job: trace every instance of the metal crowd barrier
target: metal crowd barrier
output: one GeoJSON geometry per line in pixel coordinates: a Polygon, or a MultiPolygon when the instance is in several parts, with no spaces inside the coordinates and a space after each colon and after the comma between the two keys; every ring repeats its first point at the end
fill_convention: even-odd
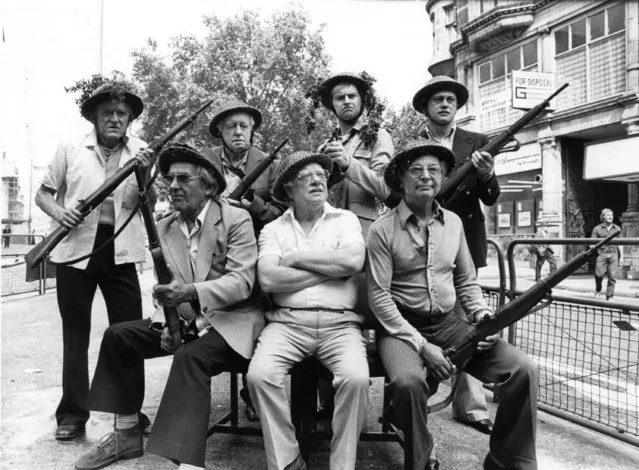
{"type": "MultiPolygon", "coordinates": [[[[639,447],[639,330],[639,305],[626,303],[555,295],[551,293],[548,305],[518,322],[509,329],[508,340],[530,355],[538,362],[540,370],[539,409],[639,447]]],[[[513,239],[507,249],[510,285],[506,295],[512,300],[523,292],[517,289],[517,274],[513,255],[516,245],[535,245],[535,239],[513,239]]],[[[552,239],[552,245],[593,245],[596,239],[552,239]]],[[[614,239],[612,245],[639,245],[639,238],[614,239]]],[[[498,293],[484,288],[487,297],[492,304],[498,293]]]]}
{"type": "Polygon", "coordinates": [[[35,292],[43,295],[48,288],[55,287],[55,265],[44,263],[30,269],[26,267],[24,256],[32,247],[43,239],[43,235],[25,235],[3,235],[1,266],[0,270],[1,276],[1,296],[5,296],[35,292]]]}

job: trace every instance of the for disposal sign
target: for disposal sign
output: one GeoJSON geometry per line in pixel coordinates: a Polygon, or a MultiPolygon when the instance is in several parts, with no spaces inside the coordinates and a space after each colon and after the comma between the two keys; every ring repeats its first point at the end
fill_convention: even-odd
{"type": "MultiPolygon", "coordinates": [[[[512,107],[518,109],[531,109],[545,99],[555,91],[555,76],[553,73],[514,71],[512,73],[512,107]]],[[[554,110],[554,104],[552,101],[547,110],[554,110]]]]}

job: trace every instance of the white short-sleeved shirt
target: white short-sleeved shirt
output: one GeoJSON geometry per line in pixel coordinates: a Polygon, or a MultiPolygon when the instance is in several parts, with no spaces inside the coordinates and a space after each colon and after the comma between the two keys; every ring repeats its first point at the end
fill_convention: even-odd
{"type": "MultiPolygon", "coordinates": [[[[328,251],[349,246],[365,244],[362,234],[361,226],[355,214],[347,210],[337,209],[325,202],[323,214],[307,236],[294,216],[293,208],[289,208],[282,216],[265,226],[261,232],[258,245],[258,258],[273,255],[283,257],[288,254],[307,251],[327,250],[328,251]]],[[[325,308],[351,310],[355,307],[357,298],[357,281],[354,275],[341,279],[331,280],[293,292],[279,293],[273,294],[273,300],[277,306],[296,308],[325,308]]]]}
{"type": "MultiPolygon", "coordinates": [[[[56,192],[56,201],[66,208],[75,208],[80,200],[85,199],[103,184],[106,178],[106,164],[98,148],[96,129],[94,128],[78,142],[64,142],[59,145],[53,158],[49,164],[47,173],[41,182],[42,185],[56,192]]],[[[90,253],[94,245],[99,219],[99,208],[88,215],[80,225],[70,231],[51,253],[51,259],[55,262],[67,261],[90,253]]],[[[114,241],[114,261],[116,265],[141,261],[145,259],[145,232],[139,212],[114,241]]],[[[138,189],[134,174],[132,174],[113,192],[115,219],[115,230],[117,230],[136,207],[138,200],[138,189]]],[[[119,169],[135,156],[140,149],[146,147],[146,142],[132,136],[125,139],[119,163],[119,169]]],[[[72,265],[76,268],[85,269],[90,260],[85,260],[72,265]]],[[[60,226],[52,219],[51,232],[60,226]]]]}

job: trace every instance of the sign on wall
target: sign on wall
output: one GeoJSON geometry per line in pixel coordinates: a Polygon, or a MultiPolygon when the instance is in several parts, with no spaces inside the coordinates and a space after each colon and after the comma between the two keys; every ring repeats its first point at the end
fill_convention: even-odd
{"type": "MultiPolygon", "coordinates": [[[[518,71],[512,71],[512,108],[527,110],[532,108],[549,96],[555,89],[555,74],[543,72],[529,72],[520,70],[518,71]]],[[[550,105],[546,110],[554,110],[554,103],[551,101],[550,105]]]]}
{"type": "Polygon", "coordinates": [[[541,150],[540,145],[536,142],[524,144],[516,151],[498,154],[494,160],[495,173],[499,176],[509,174],[533,170],[541,169],[542,165],[541,150]]]}

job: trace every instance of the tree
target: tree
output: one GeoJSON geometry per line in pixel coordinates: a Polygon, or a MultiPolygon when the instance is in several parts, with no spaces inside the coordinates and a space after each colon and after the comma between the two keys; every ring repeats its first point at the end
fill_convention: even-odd
{"type": "Polygon", "coordinates": [[[256,144],[266,151],[273,150],[286,136],[292,140],[285,152],[295,149],[314,149],[328,133],[329,119],[325,116],[319,126],[319,130],[309,136],[306,131],[305,120],[309,104],[304,94],[318,78],[328,75],[327,66],[329,59],[325,52],[320,28],[312,32],[306,12],[298,9],[274,12],[268,19],[261,19],[256,12],[243,11],[228,19],[221,19],[213,15],[202,18],[208,31],[205,38],[199,39],[192,35],[181,35],[171,39],[169,57],[162,57],[158,52],[156,43],[150,39],[146,47],[133,52],[134,61],[133,76],[141,91],[145,104],[145,112],[142,117],[142,137],[150,142],[210,98],[215,100],[207,115],[179,137],[198,140],[211,145],[218,144],[208,132],[208,123],[215,107],[230,97],[235,97],[259,109],[265,118],[256,136],[256,144]]]}
{"type": "Polygon", "coordinates": [[[415,110],[410,104],[405,104],[398,113],[392,108],[388,109],[386,114],[387,126],[393,138],[394,144],[396,151],[401,149],[407,141],[419,137],[424,137],[424,131],[426,124],[426,118],[415,110]]]}

